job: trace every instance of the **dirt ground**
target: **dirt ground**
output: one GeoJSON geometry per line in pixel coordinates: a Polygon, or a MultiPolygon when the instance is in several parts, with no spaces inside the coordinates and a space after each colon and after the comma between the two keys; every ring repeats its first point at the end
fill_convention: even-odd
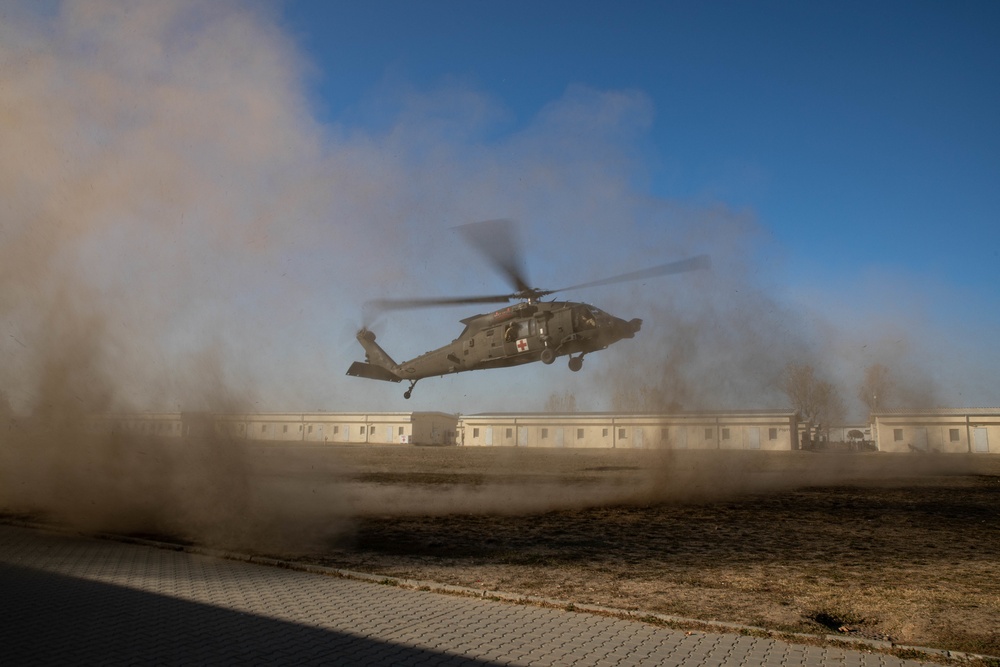
{"type": "Polygon", "coordinates": [[[0,476],[0,507],[8,514],[247,550],[361,571],[709,620],[737,622],[782,631],[848,635],[1000,656],[1000,457],[991,455],[940,455],[857,453],[593,450],[262,445],[253,446],[199,442],[117,443],[96,456],[58,465],[58,482],[51,481],[53,465],[23,465],[37,446],[6,446],[0,476]],[[54,490],[72,501],[53,502],[54,490]]]}

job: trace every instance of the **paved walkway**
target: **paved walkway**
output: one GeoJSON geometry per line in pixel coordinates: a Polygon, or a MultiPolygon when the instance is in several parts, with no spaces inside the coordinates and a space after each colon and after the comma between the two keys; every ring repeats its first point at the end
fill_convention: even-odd
{"type": "Polygon", "coordinates": [[[182,552],[0,525],[0,660],[3,664],[128,665],[183,664],[242,665],[265,664],[384,665],[759,665],[915,666],[921,664],[882,654],[789,644],[771,639],[727,634],[690,633],[596,615],[410,590],[182,552]]]}

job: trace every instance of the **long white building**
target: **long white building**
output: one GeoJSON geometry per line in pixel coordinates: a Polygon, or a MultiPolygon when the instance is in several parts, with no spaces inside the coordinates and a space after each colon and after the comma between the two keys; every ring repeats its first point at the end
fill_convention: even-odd
{"type": "Polygon", "coordinates": [[[876,446],[880,451],[893,452],[930,452],[981,453],[1000,452],[1000,408],[941,408],[926,410],[883,410],[872,415],[876,446]]]}
{"type": "MultiPolygon", "coordinates": [[[[202,413],[154,413],[105,415],[88,420],[90,430],[168,437],[216,434],[253,441],[294,442],[364,445],[452,445],[486,447],[626,448],[799,450],[803,429],[792,410],[769,411],[728,411],[668,414],[590,413],[492,413],[459,415],[437,412],[202,413]]],[[[929,452],[981,454],[1000,451],[1000,408],[944,408],[931,410],[888,410],[872,414],[872,425],[864,430],[879,452],[929,452]]]]}
{"type": "Polygon", "coordinates": [[[507,413],[466,415],[461,418],[462,445],[470,446],[507,446],[530,447],[719,449],[746,449],[789,450],[798,448],[798,432],[795,413],[787,411],[753,411],[749,412],[709,412],[668,415],[657,414],[587,413],[507,413]]]}

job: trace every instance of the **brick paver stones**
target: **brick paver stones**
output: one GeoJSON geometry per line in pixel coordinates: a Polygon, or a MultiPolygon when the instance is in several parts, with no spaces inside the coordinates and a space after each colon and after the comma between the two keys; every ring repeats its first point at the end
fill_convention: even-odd
{"type": "Polygon", "coordinates": [[[133,665],[180,664],[243,665],[624,665],[846,665],[902,667],[920,664],[882,654],[786,644],[773,639],[672,630],[637,622],[583,613],[413,590],[172,550],[0,525],[0,665],[133,665]]]}

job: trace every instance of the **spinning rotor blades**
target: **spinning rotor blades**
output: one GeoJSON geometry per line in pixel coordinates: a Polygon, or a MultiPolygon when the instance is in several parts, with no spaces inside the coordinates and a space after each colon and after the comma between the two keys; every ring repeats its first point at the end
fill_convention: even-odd
{"type": "Polygon", "coordinates": [[[515,300],[534,300],[558,292],[594,287],[681,273],[710,268],[710,258],[706,255],[700,255],[598,280],[552,290],[543,290],[531,287],[528,283],[522,266],[520,249],[517,242],[516,223],[507,219],[497,219],[463,225],[456,228],[470,244],[485,257],[516,291],[510,294],[454,297],[440,297],[397,299],[381,299],[370,301],[365,305],[380,310],[390,310],[474,304],[506,303],[515,300]]]}
{"type": "Polygon", "coordinates": [[[667,263],[641,270],[618,275],[600,280],[580,284],[549,291],[543,291],[543,295],[584,288],[600,286],[686,272],[710,268],[711,264],[709,255],[699,255],[694,257],[667,263]]]}
{"type": "Polygon", "coordinates": [[[508,282],[516,290],[516,294],[529,293],[533,291],[525,277],[522,262],[522,254],[518,241],[517,226],[514,221],[507,219],[498,219],[466,224],[455,228],[462,234],[466,241],[492,263],[494,267],[508,282]]]}

